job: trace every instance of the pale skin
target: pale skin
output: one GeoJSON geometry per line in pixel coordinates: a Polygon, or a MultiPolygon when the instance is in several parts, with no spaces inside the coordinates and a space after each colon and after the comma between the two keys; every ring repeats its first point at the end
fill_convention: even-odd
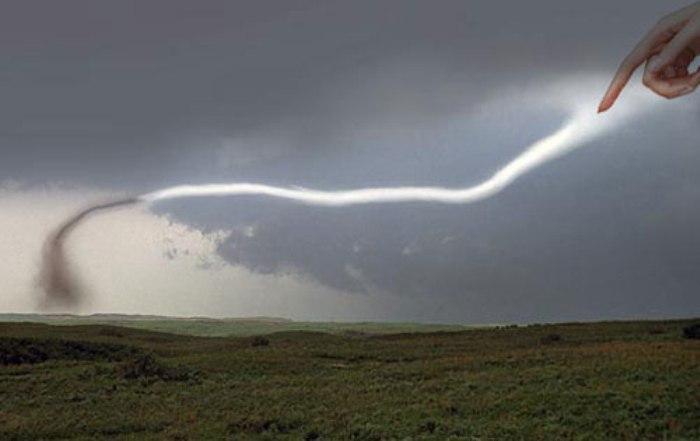
{"type": "Polygon", "coordinates": [[[643,84],[652,91],[665,98],[672,99],[692,93],[700,86],[700,68],[693,72],[689,72],[689,67],[700,53],[700,1],[662,18],[637,45],[621,64],[599,106],[598,112],[605,112],[613,106],[634,73],[641,65],[645,64],[643,84]]]}

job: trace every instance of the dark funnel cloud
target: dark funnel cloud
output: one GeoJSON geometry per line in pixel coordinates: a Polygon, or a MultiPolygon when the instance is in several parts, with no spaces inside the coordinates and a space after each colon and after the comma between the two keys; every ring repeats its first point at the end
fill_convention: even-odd
{"type": "Polygon", "coordinates": [[[83,293],[77,277],[65,252],[66,242],[70,235],[82,222],[95,213],[129,205],[137,204],[138,200],[133,198],[129,198],[93,205],[82,210],[68,219],[61,225],[46,240],[43,247],[42,265],[39,277],[39,284],[45,295],[42,303],[44,307],[64,306],[71,307],[77,306],[83,298],[83,293]]]}

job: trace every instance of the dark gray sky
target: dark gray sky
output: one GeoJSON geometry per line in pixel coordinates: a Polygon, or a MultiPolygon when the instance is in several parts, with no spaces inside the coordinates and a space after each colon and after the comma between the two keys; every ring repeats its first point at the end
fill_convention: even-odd
{"type": "MultiPolygon", "coordinates": [[[[339,1],[25,1],[7,2],[0,18],[0,199],[0,218],[6,218],[5,250],[18,250],[24,239],[52,227],[60,214],[101,194],[140,193],[173,184],[246,181],[334,189],[384,185],[468,185],[482,180],[532,142],[560,126],[567,115],[543,99],[529,102],[517,94],[551,79],[578,87],[578,78],[607,77],[646,29],[664,14],[685,3],[674,1],[532,1],[528,2],[371,0],[339,1]]],[[[118,237],[87,259],[92,279],[114,284],[121,297],[97,303],[93,308],[190,315],[286,315],[298,318],[374,319],[470,322],[545,321],[700,315],[700,205],[699,97],[695,96],[634,121],[523,178],[495,198],[469,206],[399,205],[322,209],[258,199],[198,199],[166,203],[113,227],[125,235],[158,235],[163,259],[150,261],[140,281],[151,295],[131,294],[118,263],[146,265],[118,237]],[[177,269],[191,284],[161,276],[182,257],[197,253],[196,275],[177,269]],[[206,238],[206,246],[193,245],[192,233],[206,238]]],[[[11,280],[2,309],[27,310],[28,278],[11,280]]],[[[595,101],[604,90],[584,90],[582,99],[595,101]]],[[[37,259],[27,251],[24,272],[32,272],[37,259]]],[[[27,238],[33,253],[39,242],[27,238]]]]}

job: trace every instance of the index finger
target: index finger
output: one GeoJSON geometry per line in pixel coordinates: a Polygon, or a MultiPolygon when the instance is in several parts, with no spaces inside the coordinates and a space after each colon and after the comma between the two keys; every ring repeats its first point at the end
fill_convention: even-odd
{"type": "Polygon", "coordinates": [[[617,99],[635,71],[653,52],[656,46],[666,42],[673,38],[673,33],[657,26],[642,40],[624,60],[619,67],[611,83],[598,108],[598,112],[604,112],[611,108],[617,99]]]}

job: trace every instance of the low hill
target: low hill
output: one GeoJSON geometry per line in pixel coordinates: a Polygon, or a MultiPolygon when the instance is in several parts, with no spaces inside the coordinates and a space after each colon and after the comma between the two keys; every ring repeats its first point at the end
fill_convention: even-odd
{"type": "Polygon", "coordinates": [[[30,322],[57,325],[103,324],[187,335],[219,337],[263,335],[277,332],[294,331],[311,331],[340,334],[345,333],[358,333],[381,334],[416,332],[458,331],[474,328],[469,326],[453,325],[379,322],[361,322],[355,323],[333,322],[298,322],[283,318],[269,317],[227,318],[220,319],[204,317],[173,317],[149,315],[98,314],[88,315],[49,314],[0,314],[0,322],[30,322]]]}

